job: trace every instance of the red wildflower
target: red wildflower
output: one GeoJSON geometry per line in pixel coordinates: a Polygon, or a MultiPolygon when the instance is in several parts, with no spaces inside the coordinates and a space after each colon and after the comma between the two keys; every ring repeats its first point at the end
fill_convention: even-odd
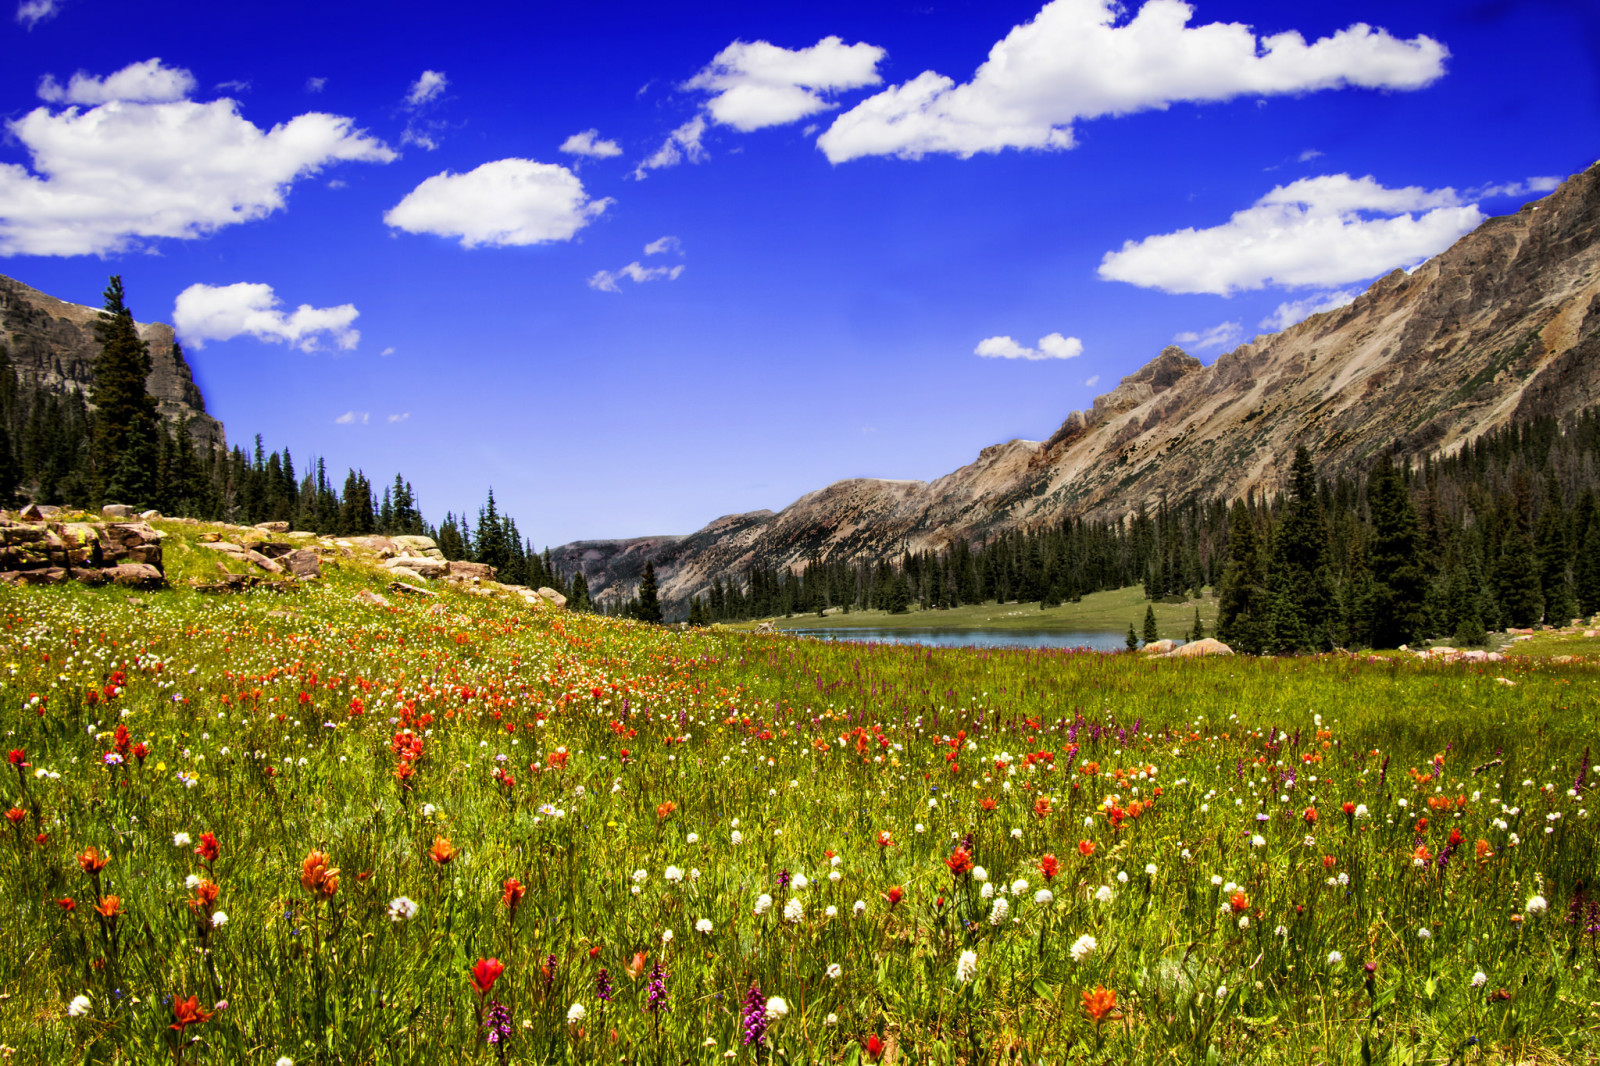
{"type": "Polygon", "coordinates": [[[480,958],[471,971],[470,983],[474,991],[481,997],[488,993],[505,970],[505,966],[496,958],[484,959],[480,958]]]}
{"type": "Polygon", "coordinates": [[[204,832],[201,837],[200,845],[195,849],[195,853],[205,862],[209,864],[216,862],[220,852],[219,842],[213,832],[204,832]]]}
{"type": "Polygon", "coordinates": [[[1247,910],[1249,906],[1248,896],[1242,892],[1235,892],[1230,896],[1229,903],[1231,910],[1236,913],[1243,912],[1247,910]]]}
{"type": "Polygon", "coordinates": [[[1097,1025],[1111,1012],[1116,1009],[1116,995],[1114,990],[1107,990],[1098,985],[1093,992],[1086,990],[1082,992],[1082,1002],[1083,1008],[1097,1025]]]}
{"type": "Polygon", "coordinates": [[[1078,849],[1082,857],[1087,858],[1091,857],[1096,850],[1096,846],[1093,842],[1085,840],[1081,840],[1078,845],[1078,849]]]}
{"type": "Polygon", "coordinates": [[[997,805],[997,801],[990,797],[985,797],[980,801],[980,805],[984,811],[992,811],[996,809],[997,805]]]}
{"type": "Polygon", "coordinates": [[[968,873],[974,868],[974,861],[969,851],[964,848],[957,848],[951,856],[945,861],[954,876],[960,876],[968,873]]]}
{"type": "Polygon", "coordinates": [[[197,996],[191,996],[185,1001],[174,996],[172,1004],[175,1021],[169,1028],[180,1033],[189,1025],[207,1022],[213,1017],[213,1013],[200,1007],[197,996]]]}
{"type": "Polygon", "coordinates": [[[449,863],[459,852],[447,837],[436,835],[434,842],[428,853],[431,859],[438,865],[442,866],[449,863]]]}
{"type": "Polygon", "coordinates": [[[1034,813],[1040,818],[1048,818],[1052,813],[1051,804],[1049,799],[1045,797],[1041,797],[1035,803],[1033,807],[1034,813]]]}
{"type": "Polygon", "coordinates": [[[20,768],[28,765],[25,760],[26,757],[24,749],[10,749],[8,757],[9,764],[20,768]]]}
{"type": "Polygon", "coordinates": [[[877,1034],[871,1034],[865,1042],[864,1048],[865,1052],[871,1059],[876,1060],[881,1056],[885,1049],[885,1043],[877,1034]]]}
{"type": "Polygon", "coordinates": [[[113,919],[119,916],[122,912],[120,896],[109,895],[102,898],[94,908],[95,911],[107,919],[113,919]]]}
{"type": "Polygon", "coordinates": [[[84,872],[96,876],[109,862],[109,856],[102,856],[96,847],[89,846],[77,856],[78,863],[84,872]]]}
{"type": "Polygon", "coordinates": [[[664,820],[676,811],[678,805],[673,801],[668,800],[659,805],[656,809],[658,819],[664,820]]]}
{"type": "Polygon", "coordinates": [[[1303,819],[1308,826],[1314,825],[1318,817],[1318,811],[1313,807],[1307,807],[1303,813],[1303,819]]]}
{"type": "Polygon", "coordinates": [[[904,898],[904,891],[902,887],[898,886],[893,886],[882,896],[892,907],[896,905],[904,898]]]}
{"type": "Polygon", "coordinates": [[[889,830],[880,830],[877,835],[876,841],[880,848],[886,848],[892,845],[893,841],[889,830]]]}
{"type": "Polygon", "coordinates": [[[1039,864],[1042,875],[1048,880],[1054,879],[1059,872],[1060,865],[1058,859],[1052,854],[1045,854],[1040,860],[1039,864]]]}
{"type": "Polygon", "coordinates": [[[64,911],[70,913],[76,908],[76,900],[71,897],[64,897],[56,900],[59,907],[64,911]]]}
{"type": "Polygon", "coordinates": [[[514,913],[521,902],[526,892],[525,888],[516,878],[505,880],[502,901],[514,913]]]}
{"type": "Polygon", "coordinates": [[[26,819],[26,813],[21,807],[14,807],[6,811],[6,819],[14,825],[19,825],[26,819]]]}

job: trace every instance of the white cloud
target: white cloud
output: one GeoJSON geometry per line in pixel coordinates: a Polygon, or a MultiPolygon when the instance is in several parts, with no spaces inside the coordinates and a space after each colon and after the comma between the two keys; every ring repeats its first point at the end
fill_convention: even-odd
{"type": "Polygon", "coordinates": [[[1470,200],[1501,198],[1510,198],[1526,196],[1532,193],[1548,193],[1559,186],[1562,179],[1552,176],[1530,177],[1523,181],[1514,181],[1483,185],[1467,190],[1464,195],[1470,200]]]}
{"type": "Polygon", "coordinates": [[[415,108],[436,100],[448,86],[448,80],[444,73],[425,69],[407,93],[406,102],[407,106],[415,108]]]}
{"type": "Polygon", "coordinates": [[[701,141],[707,124],[704,115],[697,114],[690,120],[671,132],[660,148],[637,166],[631,177],[641,181],[649,170],[675,166],[686,159],[691,162],[698,163],[707,157],[701,141]]]}
{"type": "Polygon", "coordinates": [[[1104,256],[1098,276],[1174,293],[1209,293],[1224,295],[1266,287],[1333,287],[1371,278],[1398,267],[1409,267],[1439,252],[1485,219],[1475,204],[1464,203],[1454,189],[1386,188],[1369,176],[1357,179],[1344,174],[1307,178],[1276,188],[1222,225],[1200,230],[1191,228],[1134,241],[1104,256]]]}
{"type": "Polygon", "coordinates": [[[305,85],[306,91],[313,94],[322,92],[326,86],[328,78],[312,76],[308,78],[305,85]]]}
{"type": "Polygon", "coordinates": [[[1065,149],[1074,145],[1073,124],[1080,120],[1165,108],[1176,102],[1206,102],[1347,87],[1417,89],[1444,74],[1445,46],[1423,35],[1407,41],[1360,22],[1310,44],[1294,30],[1258,38],[1248,26],[1234,22],[1188,26],[1194,9],[1180,0],[1149,0],[1126,22],[1117,0],[1054,0],[992,47],[987,60],[965,85],[931,70],[872,96],[838,118],[817,142],[834,164],[872,154],[916,158],[938,152],[965,156],[1008,148],[1065,149]]]}
{"type": "Polygon", "coordinates": [[[352,119],[310,112],[264,131],[241,116],[236,101],[149,100],[176,83],[154,59],[101,80],[75,77],[62,94],[129,93],[135,100],[111,99],[94,107],[38,108],[6,124],[10,135],[30,152],[32,167],[0,163],[0,256],[105,254],[139,246],[141,238],[195,238],[232,224],[256,220],[284,207],[292,183],[338,161],[388,162],[396,156],[384,143],[354,128],[352,119]]]}
{"type": "Polygon", "coordinates": [[[1100,380],[1100,375],[1093,375],[1085,380],[1084,385],[1091,388],[1097,385],[1101,379],[1100,380]]]}
{"type": "Polygon", "coordinates": [[[681,255],[681,243],[676,236],[664,236],[646,244],[644,248],[644,254],[648,256],[670,252],[675,252],[681,255]]]}
{"type": "Polygon", "coordinates": [[[564,153],[589,158],[612,158],[622,154],[622,149],[615,141],[599,139],[598,129],[589,129],[569,136],[562,144],[559,150],[564,153]]]}
{"type": "Polygon", "coordinates": [[[395,349],[392,345],[383,349],[380,355],[386,357],[395,353],[395,349]]]}
{"type": "Polygon", "coordinates": [[[836,106],[826,96],[839,91],[881,84],[876,66],[886,53],[884,49],[864,43],[846,45],[838,36],[830,36],[807,48],[790,50],[762,41],[734,41],[683,87],[713,94],[705,106],[715,122],[747,132],[766,127],[790,123],[836,106]]]}
{"type": "Polygon", "coordinates": [[[1021,359],[1025,360],[1068,359],[1081,355],[1084,344],[1077,338],[1064,336],[1057,331],[1039,339],[1037,348],[1029,348],[1022,345],[1009,336],[993,336],[980,341],[974,353],[984,358],[1021,359]]]}
{"type": "Polygon", "coordinates": [[[405,422],[410,418],[410,412],[406,412],[387,415],[387,420],[390,424],[405,422]]]}
{"type": "Polygon", "coordinates": [[[587,280],[589,286],[601,291],[620,293],[619,280],[626,278],[640,284],[657,280],[676,280],[686,268],[681,264],[671,267],[646,267],[636,261],[630,263],[616,271],[601,270],[587,280]]]}
{"type": "Polygon", "coordinates": [[[358,412],[351,410],[335,418],[335,424],[346,425],[359,424],[364,425],[368,424],[370,416],[370,412],[358,412]]]}
{"type": "Polygon", "coordinates": [[[1349,289],[1314,294],[1302,300],[1280,303],[1275,311],[1260,323],[1261,327],[1276,331],[1280,331],[1298,323],[1313,315],[1339,309],[1354,301],[1360,294],[1359,290],[1349,289]]]}
{"type": "Polygon", "coordinates": [[[50,19],[59,13],[61,6],[58,0],[23,0],[19,3],[16,13],[16,20],[30,30],[40,22],[50,19]]]}
{"type": "Polygon", "coordinates": [[[330,341],[340,349],[355,349],[361,335],[351,325],[360,313],[352,304],[317,309],[304,303],[290,314],[279,309],[280,302],[270,284],[240,283],[226,286],[193,284],[178,295],[173,314],[174,325],[181,339],[199,349],[209,340],[225,341],[247,334],[270,343],[285,343],[306,352],[318,351],[322,340],[330,341]]]}
{"type": "Polygon", "coordinates": [[[250,91],[252,87],[252,82],[247,79],[235,79],[218,83],[216,87],[218,90],[227,93],[242,93],[250,91]]]}
{"type": "Polygon", "coordinates": [[[461,247],[523,245],[568,240],[613,202],[610,198],[590,200],[577,176],[563,166],[514,157],[486,163],[469,172],[456,174],[446,171],[424,180],[383,217],[387,225],[409,232],[460,238],[461,247]]]}
{"type": "Polygon", "coordinates": [[[1189,345],[1197,350],[1226,347],[1236,344],[1242,337],[1242,323],[1238,321],[1226,321],[1203,331],[1188,331],[1177,334],[1173,339],[1173,343],[1189,345]]]}
{"type": "Polygon", "coordinates": [[[37,91],[40,99],[53,103],[95,106],[113,101],[155,103],[185,100],[196,89],[196,80],[188,70],[165,66],[159,57],[132,64],[102,79],[81,71],[74,74],[64,88],[49,73],[42,78],[37,91]]]}

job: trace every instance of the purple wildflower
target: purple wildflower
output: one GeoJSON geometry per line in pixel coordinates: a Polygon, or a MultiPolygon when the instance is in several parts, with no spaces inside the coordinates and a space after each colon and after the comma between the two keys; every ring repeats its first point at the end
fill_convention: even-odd
{"type": "Polygon", "coordinates": [[[767,1021],[764,998],[756,982],[752,982],[743,1004],[743,1045],[748,1046],[753,1045],[759,1049],[764,1043],[767,1021]]]}
{"type": "Polygon", "coordinates": [[[791,880],[790,872],[785,868],[780,871],[777,878],[777,886],[780,890],[788,887],[791,880]]]}
{"type": "Polygon", "coordinates": [[[609,980],[608,973],[605,968],[601,968],[596,975],[596,997],[599,1001],[608,1003],[613,1001],[614,995],[612,986],[609,980]]]}
{"type": "Polygon", "coordinates": [[[498,1001],[491,1001],[485,1014],[484,1027],[488,1044],[495,1049],[502,1063],[506,1061],[506,1043],[513,1032],[511,1011],[498,1001]]]}
{"type": "Polygon", "coordinates": [[[556,975],[557,963],[557,957],[553,954],[549,954],[547,958],[543,971],[543,975],[546,992],[548,992],[553,984],[556,975]]]}
{"type": "Polygon", "coordinates": [[[647,1001],[645,1009],[651,1012],[658,1012],[664,1009],[668,995],[665,985],[667,973],[659,961],[652,968],[650,974],[650,981],[647,991],[647,1001]]]}

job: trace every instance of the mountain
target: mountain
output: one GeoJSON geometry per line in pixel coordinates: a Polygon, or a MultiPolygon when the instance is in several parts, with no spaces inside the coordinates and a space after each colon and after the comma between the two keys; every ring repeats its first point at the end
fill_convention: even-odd
{"type": "Polygon", "coordinates": [[[1084,411],[1073,411],[1045,442],[1015,440],[983,449],[973,463],[931,482],[850,478],[803,496],[781,511],[723,516],[692,535],[573,543],[552,552],[566,567],[581,567],[597,601],[631,595],[646,558],[654,559],[663,603],[680,607],[718,575],[742,575],[746,567],[803,565],[808,557],[858,558],[945,547],[954,541],[1076,516],[1115,520],[1161,501],[1273,492],[1283,487],[1296,445],[1306,445],[1324,477],[1366,468],[1390,444],[1404,454],[1448,453],[1488,430],[1538,415],[1568,416],[1600,399],[1600,163],[1512,215],[1493,218],[1409,273],[1397,270],[1377,281],[1352,303],[1238,347],[1208,365],[1171,346],[1084,411]]]}
{"type": "MultiPolygon", "coordinates": [[[[0,275],[0,348],[7,350],[24,386],[38,384],[51,391],[88,393],[92,387],[94,362],[100,349],[93,327],[101,312],[94,308],[68,303],[37,291],[13,279],[0,275]]],[[[222,423],[205,412],[205,402],[169,324],[138,324],[139,336],[149,344],[153,367],[147,381],[148,392],[157,399],[159,413],[171,422],[188,417],[193,441],[219,445],[225,443],[222,423]]]]}

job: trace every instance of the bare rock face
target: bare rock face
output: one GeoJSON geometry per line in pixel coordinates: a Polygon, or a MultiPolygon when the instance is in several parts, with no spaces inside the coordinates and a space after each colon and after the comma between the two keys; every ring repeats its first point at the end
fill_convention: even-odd
{"type": "Polygon", "coordinates": [[[356,594],[355,599],[359,602],[371,606],[386,608],[390,606],[390,601],[382,595],[363,588],[356,594]]]}
{"type": "Polygon", "coordinates": [[[321,558],[317,553],[303,549],[299,549],[282,558],[282,565],[296,578],[302,580],[313,580],[321,577],[321,558]]]}
{"type": "Polygon", "coordinates": [[[1114,521],[1161,502],[1277,492],[1286,484],[1296,445],[1306,445],[1324,477],[1365,470],[1391,444],[1414,454],[1447,453],[1513,420],[1545,415],[1563,418],[1600,402],[1600,168],[1599,163],[1513,215],[1492,219],[1410,273],[1396,271],[1375,282],[1351,304],[1223,353],[1210,367],[1171,346],[1083,412],[1072,412],[1047,442],[1015,441],[983,449],[973,463],[929,483],[855,478],[806,495],[776,514],[764,511],[721,517],[693,535],[576,542],[552,551],[567,570],[582,569],[593,596],[602,603],[633,595],[646,560],[654,562],[663,603],[679,608],[716,578],[739,579],[750,566],[802,568],[814,553],[841,560],[947,548],[952,542],[1079,517],[1114,521]]]}
{"type": "Polygon", "coordinates": [[[568,602],[566,597],[552,588],[546,587],[540,587],[537,591],[537,595],[549,603],[555,606],[564,608],[568,602]]]}
{"type": "Polygon", "coordinates": [[[164,535],[144,522],[53,522],[0,520],[0,579],[14,583],[47,584],[73,578],[96,584],[116,577],[103,577],[105,568],[138,567],[139,580],[148,583],[153,572],[155,587],[163,583],[161,539],[164,535]]]}
{"type": "MultiPolygon", "coordinates": [[[[96,309],[55,299],[8,277],[0,276],[0,345],[6,348],[24,384],[38,384],[53,392],[89,394],[93,379],[93,364],[101,349],[93,328],[102,313],[96,309]]],[[[223,424],[206,413],[204,398],[180,349],[175,346],[172,327],[159,323],[138,326],[139,335],[148,343],[153,364],[146,387],[157,402],[159,415],[172,422],[188,419],[192,440],[220,447],[224,442],[223,424]]]]}
{"type": "Polygon", "coordinates": [[[458,560],[447,563],[449,577],[459,579],[494,580],[496,573],[495,568],[487,564],[458,560]]]}

